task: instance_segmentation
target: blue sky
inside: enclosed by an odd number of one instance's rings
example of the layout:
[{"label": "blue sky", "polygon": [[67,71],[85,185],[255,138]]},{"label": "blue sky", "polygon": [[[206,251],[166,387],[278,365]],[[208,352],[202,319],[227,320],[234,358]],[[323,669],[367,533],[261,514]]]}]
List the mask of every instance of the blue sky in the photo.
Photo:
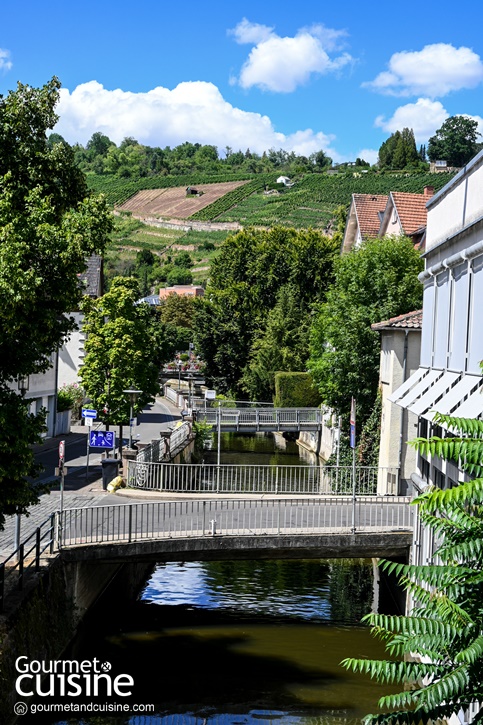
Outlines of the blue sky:
[{"label": "blue sky", "polygon": [[186,2],[87,0],[80,2],[24,0],[0,1],[0,93],[5,94],[20,82],[39,87],[56,74],[62,83],[58,130],[70,143],[86,143],[94,131],[101,130],[118,144],[127,135],[152,146],[173,146],[185,141],[212,143],[221,151],[227,146],[258,151],[283,148],[307,155],[322,148],[338,162],[361,156],[375,162],[380,144],[395,130],[408,126],[414,128],[418,144],[425,143],[449,115],[464,114],[476,118],[483,133],[483,4],[480,0],[389,3],[306,1]]}]

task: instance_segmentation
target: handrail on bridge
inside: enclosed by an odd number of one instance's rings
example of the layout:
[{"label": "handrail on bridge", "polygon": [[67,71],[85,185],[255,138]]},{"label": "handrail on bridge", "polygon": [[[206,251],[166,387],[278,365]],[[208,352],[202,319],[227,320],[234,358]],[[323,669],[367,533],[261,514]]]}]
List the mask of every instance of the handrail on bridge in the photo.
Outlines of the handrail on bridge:
[{"label": "handrail on bridge", "polygon": [[22,591],[24,583],[25,572],[32,567],[36,572],[40,570],[41,555],[48,549],[51,555],[54,551],[56,531],[55,520],[56,515],[54,512],[43,522],[37,527],[33,533],[29,536],[5,559],[0,564],[0,613],[4,612],[5,590],[5,584],[17,573],[17,589]]}]

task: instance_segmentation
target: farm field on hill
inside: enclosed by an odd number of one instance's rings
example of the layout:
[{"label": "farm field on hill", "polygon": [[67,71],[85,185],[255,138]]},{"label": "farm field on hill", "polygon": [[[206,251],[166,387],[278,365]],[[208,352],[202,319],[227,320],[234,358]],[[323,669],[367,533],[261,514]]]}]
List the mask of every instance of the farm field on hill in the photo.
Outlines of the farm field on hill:
[{"label": "farm field on hill", "polygon": [[[250,224],[268,226],[279,224],[301,227],[327,228],[338,206],[350,204],[352,193],[387,194],[391,191],[401,191],[415,193],[422,193],[425,186],[433,186],[436,192],[448,182],[452,175],[444,173],[438,174],[402,174],[392,174],[355,176],[351,174],[333,176],[312,174],[295,183],[293,187],[282,190],[278,196],[267,196],[262,193],[253,194],[235,206],[216,217],[216,221],[225,222],[238,222],[243,225]],[[209,214],[210,206],[202,210],[205,215]]]},{"label": "farm field on hill", "polygon": [[128,211],[139,217],[155,217],[185,219],[202,210],[230,192],[247,183],[243,181],[226,182],[202,185],[195,185],[198,191],[203,192],[201,196],[187,196],[185,187],[144,190],[138,192],[119,207],[119,211]]},{"label": "farm field on hill", "polygon": [[209,273],[209,267],[221,244],[230,232],[224,231],[193,231],[186,232],[174,229],[166,229],[149,226],[131,217],[123,215],[115,217],[115,227],[108,244],[105,257],[105,265],[106,277],[108,281],[117,275],[131,275],[136,266],[137,254],[143,251],[151,251],[160,265],[171,264],[182,251],[189,252],[193,265],[192,272],[194,284],[198,284],[205,281]]}]

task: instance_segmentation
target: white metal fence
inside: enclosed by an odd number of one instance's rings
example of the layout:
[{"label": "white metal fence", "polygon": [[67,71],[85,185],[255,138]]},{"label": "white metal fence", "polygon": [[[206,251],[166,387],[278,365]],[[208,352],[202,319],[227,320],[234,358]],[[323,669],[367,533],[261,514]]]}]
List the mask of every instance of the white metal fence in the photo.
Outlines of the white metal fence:
[{"label": "white metal fence", "polygon": [[164,460],[169,460],[170,456],[174,454],[184,447],[189,441],[191,434],[191,425],[187,422],[183,422],[178,428],[174,429],[167,440],[165,438],[154,440],[148,445],[141,449],[136,456],[136,461],[131,463],[141,464],[152,463],[158,463]]},{"label": "white metal fence", "polygon": [[62,512],[60,529],[62,546],[111,542],[132,542],[152,539],[197,537],[219,535],[251,536],[265,534],[270,535],[376,531],[381,532],[408,531],[412,529],[413,510],[407,497],[375,497],[360,497],[354,501],[353,497],[302,499],[226,500],[199,500],[145,503],[70,509]]},{"label": "white metal fence", "polygon": [[197,420],[203,420],[215,427],[228,428],[232,430],[249,429],[256,431],[265,430],[269,431],[278,430],[316,430],[322,425],[323,411],[319,408],[303,408],[299,409],[289,408],[262,408],[258,409],[246,408],[213,408],[197,411]]},{"label": "white metal fence", "polygon": [[[184,493],[255,494],[286,494],[303,495],[348,494],[353,492],[353,474],[351,466],[273,466],[214,464],[170,464],[130,461],[128,465],[127,484],[132,487],[150,490]],[[388,472],[392,476],[391,480],[397,481],[397,468],[357,467],[355,493],[360,494],[376,495],[378,480],[388,480]],[[396,494],[397,488],[386,492]]]}]

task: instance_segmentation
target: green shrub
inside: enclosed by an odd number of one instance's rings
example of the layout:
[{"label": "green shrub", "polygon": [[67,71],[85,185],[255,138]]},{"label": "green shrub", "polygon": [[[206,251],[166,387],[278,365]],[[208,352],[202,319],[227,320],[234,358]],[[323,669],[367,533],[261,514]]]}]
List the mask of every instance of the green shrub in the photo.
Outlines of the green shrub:
[{"label": "green shrub", "polygon": [[57,396],[57,412],[63,412],[73,408],[74,417],[79,417],[80,409],[84,399],[84,390],[76,382],[71,384],[62,386],[58,391]]},{"label": "green shrub", "polygon": [[277,372],[275,375],[275,407],[316,407],[320,405],[321,401],[320,395],[314,387],[312,378],[309,373],[301,372]]}]

